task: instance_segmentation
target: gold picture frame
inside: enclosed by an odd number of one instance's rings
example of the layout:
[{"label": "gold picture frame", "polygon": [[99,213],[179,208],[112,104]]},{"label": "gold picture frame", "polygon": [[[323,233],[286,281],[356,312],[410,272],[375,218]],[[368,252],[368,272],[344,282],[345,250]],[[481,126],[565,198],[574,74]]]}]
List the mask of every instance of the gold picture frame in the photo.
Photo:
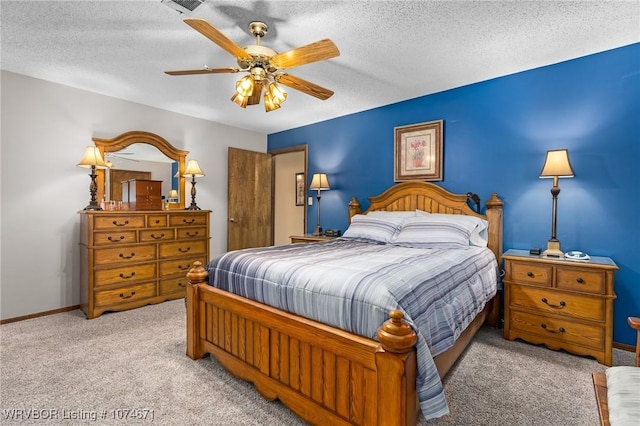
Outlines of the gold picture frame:
[{"label": "gold picture frame", "polygon": [[434,121],[402,126],[394,127],[394,180],[397,182],[410,180],[443,181],[443,120]]},{"label": "gold picture frame", "polygon": [[295,173],[295,185],[296,197],[295,195],[296,202],[296,206],[304,206],[305,197],[306,193],[305,186],[305,172]]}]

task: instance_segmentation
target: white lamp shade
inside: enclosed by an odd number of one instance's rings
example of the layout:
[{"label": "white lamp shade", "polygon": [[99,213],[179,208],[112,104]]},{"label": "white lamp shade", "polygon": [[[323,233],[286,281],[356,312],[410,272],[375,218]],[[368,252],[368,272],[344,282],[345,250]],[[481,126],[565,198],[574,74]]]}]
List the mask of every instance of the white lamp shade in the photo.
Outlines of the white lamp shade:
[{"label": "white lamp shade", "polygon": [[169,198],[178,198],[178,193],[176,189],[172,189],[169,194]]},{"label": "white lamp shade", "polygon": [[77,167],[89,168],[94,167],[97,169],[105,169],[109,167],[105,162],[102,157],[99,148],[94,146],[88,146],[85,150],[84,154],[81,160],[77,165]]},{"label": "white lamp shade", "polygon": [[564,178],[570,178],[575,176],[570,163],[567,149],[560,149],[558,150],[551,150],[547,151],[545,162],[539,177],[542,178],[551,178],[555,177]]},{"label": "white lamp shade", "polygon": [[197,161],[198,160],[189,160],[183,176],[187,176],[202,177],[206,175],[201,171],[201,170]]},{"label": "white lamp shade", "polygon": [[309,188],[309,189],[314,190],[329,190],[330,186],[327,177],[328,176],[324,173],[319,173],[313,175],[311,184]]}]

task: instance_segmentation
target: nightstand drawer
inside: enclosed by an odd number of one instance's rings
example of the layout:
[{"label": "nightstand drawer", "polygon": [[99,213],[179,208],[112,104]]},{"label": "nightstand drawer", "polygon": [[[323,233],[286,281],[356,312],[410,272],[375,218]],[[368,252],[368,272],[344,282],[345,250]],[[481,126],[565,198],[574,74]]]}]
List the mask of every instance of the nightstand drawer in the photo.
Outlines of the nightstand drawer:
[{"label": "nightstand drawer", "polygon": [[605,321],[605,302],[602,298],[570,294],[553,290],[522,286],[513,286],[511,289],[511,305],[535,310],[541,312],[546,312],[581,319],[603,322]]},{"label": "nightstand drawer", "polygon": [[583,269],[563,268],[557,268],[557,287],[560,289],[601,294],[605,294],[605,278],[603,273]]},{"label": "nightstand drawer", "polygon": [[[539,336],[548,341],[559,341],[561,346],[563,343],[582,346],[600,350],[604,349],[605,334],[604,327],[599,325],[579,323],[568,320],[551,318],[540,315],[531,314],[513,310],[510,314],[511,327],[515,332],[519,331]],[[550,342],[549,345],[554,346]]]},{"label": "nightstand drawer", "polygon": [[511,279],[520,282],[540,286],[551,287],[552,283],[552,265],[542,265],[527,263],[511,262]]}]

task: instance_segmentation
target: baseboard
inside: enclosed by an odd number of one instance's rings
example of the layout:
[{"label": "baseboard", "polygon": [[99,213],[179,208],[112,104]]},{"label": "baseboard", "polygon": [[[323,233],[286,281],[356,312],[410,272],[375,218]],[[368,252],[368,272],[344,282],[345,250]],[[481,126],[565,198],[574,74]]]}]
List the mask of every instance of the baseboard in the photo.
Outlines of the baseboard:
[{"label": "baseboard", "polygon": [[621,343],[613,342],[612,345],[615,348],[631,352],[635,352],[636,349],[635,346]]},{"label": "baseboard", "polygon": [[16,322],[24,320],[46,316],[80,309],[80,305],[71,306],[52,310],[23,316],[0,320],[0,325]]}]

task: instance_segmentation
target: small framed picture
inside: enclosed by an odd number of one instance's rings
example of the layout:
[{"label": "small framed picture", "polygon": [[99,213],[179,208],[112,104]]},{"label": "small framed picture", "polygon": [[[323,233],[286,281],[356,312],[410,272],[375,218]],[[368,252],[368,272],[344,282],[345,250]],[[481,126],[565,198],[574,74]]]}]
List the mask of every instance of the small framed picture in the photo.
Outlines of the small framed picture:
[{"label": "small framed picture", "polygon": [[305,176],[304,172],[300,172],[295,174],[295,187],[296,195],[295,193],[296,206],[303,206],[305,201]]},{"label": "small framed picture", "polygon": [[443,120],[427,122],[397,127],[394,128],[394,178],[395,182],[410,180],[443,181]]}]

